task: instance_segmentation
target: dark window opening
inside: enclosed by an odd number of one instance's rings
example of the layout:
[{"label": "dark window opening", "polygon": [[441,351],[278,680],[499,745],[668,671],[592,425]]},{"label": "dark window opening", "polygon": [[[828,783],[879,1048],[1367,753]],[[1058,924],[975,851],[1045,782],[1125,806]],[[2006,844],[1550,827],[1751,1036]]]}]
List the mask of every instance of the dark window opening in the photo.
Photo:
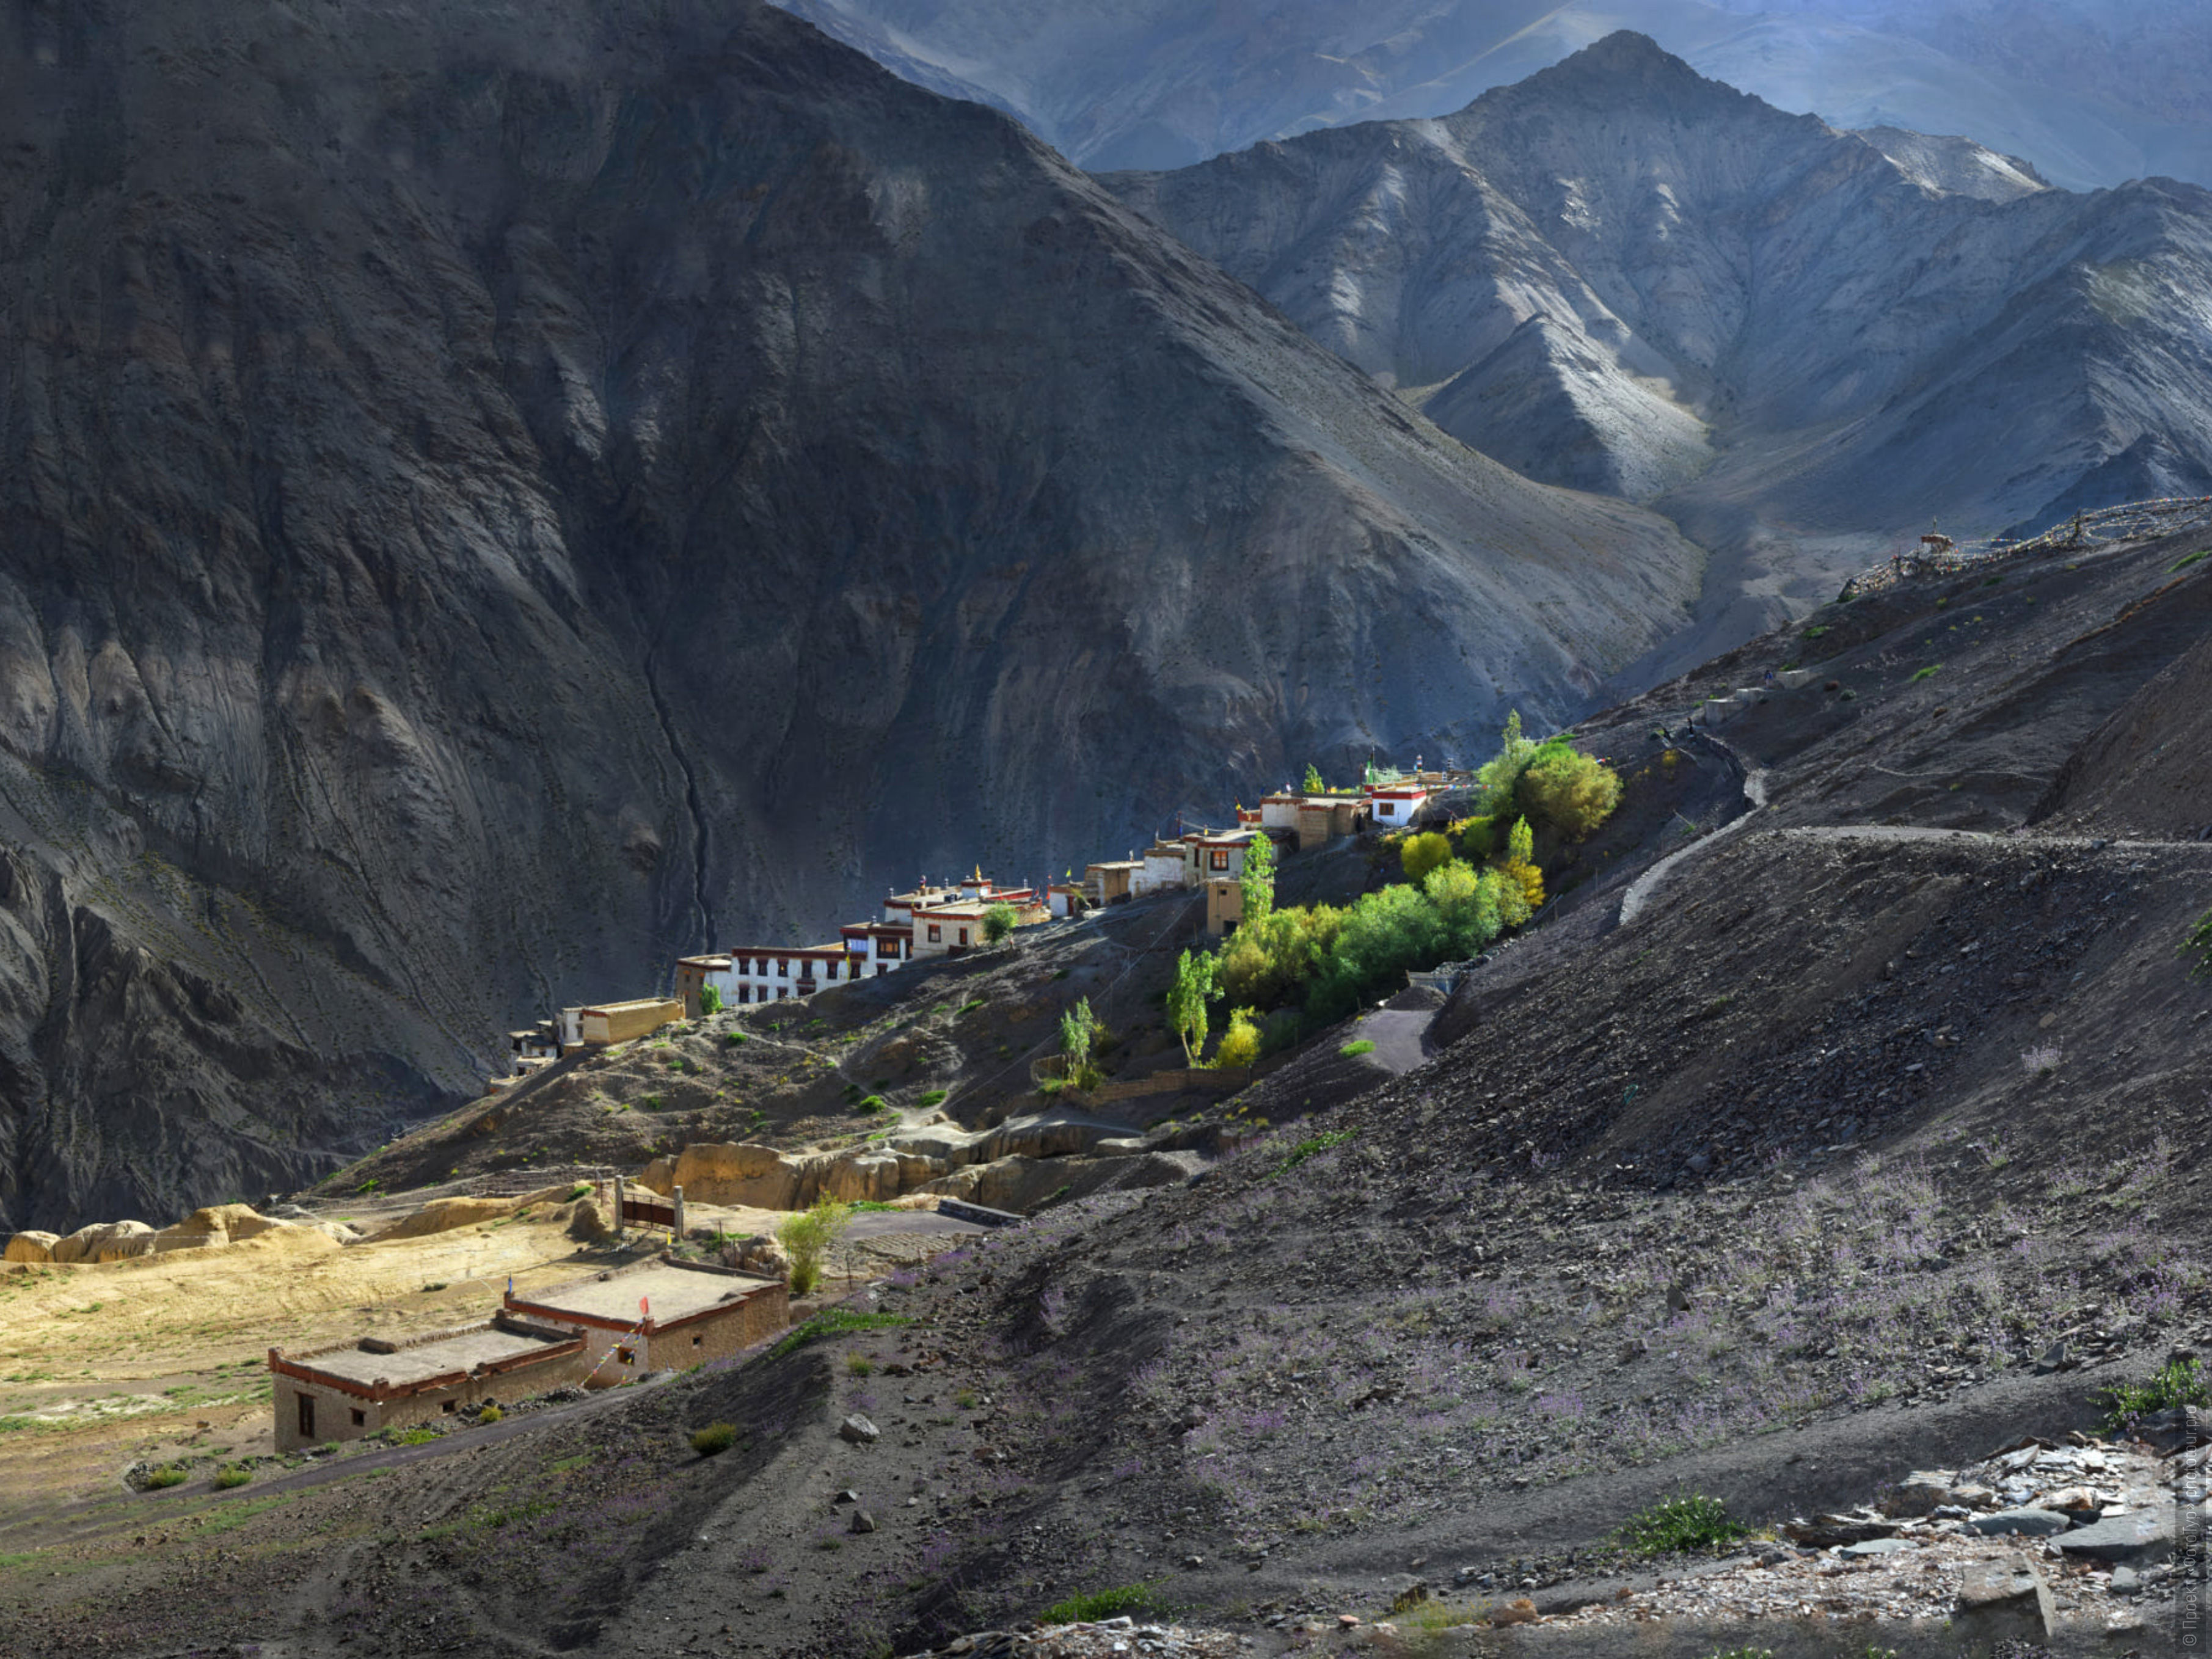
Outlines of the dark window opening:
[{"label": "dark window opening", "polygon": [[357,1427],[365,1426],[367,1419],[365,1410],[358,1408],[355,1408],[350,1411],[351,1425]]},{"label": "dark window opening", "polygon": [[304,1439],[313,1440],[315,1437],[315,1402],[311,1395],[302,1393],[298,1395],[297,1413],[299,1433]]}]

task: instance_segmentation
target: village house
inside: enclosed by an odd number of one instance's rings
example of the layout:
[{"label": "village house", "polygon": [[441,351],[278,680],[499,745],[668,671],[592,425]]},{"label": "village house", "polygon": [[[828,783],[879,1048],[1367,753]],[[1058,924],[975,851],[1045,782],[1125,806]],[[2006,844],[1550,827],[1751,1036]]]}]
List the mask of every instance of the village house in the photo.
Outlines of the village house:
[{"label": "village house", "polygon": [[1364,793],[1375,824],[1384,830],[1403,828],[1412,821],[1439,785],[1425,781],[1416,780],[1366,786]]},{"label": "village house", "polygon": [[625,1382],[653,1369],[686,1369],[704,1360],[730,1357],[783,1330],[790,1323],[787,1291],[785,1282],[666,1256],[526,1295],[509,1291],[503,1304],[507,1315],[583,1339],[583,1381],[588,1388]]},{"label": "village house", "polygon": [[991,910],[1003,905],[1013,912],[1017,927],[1034,925],[1049,919],[1049,908],[1036,898],[1033,890],[994,890],[985,900],[945,904],[915,913],[912,947],[915,960],[957,956],[985,941],[985,921]]},{"label": "village house", "polygon": [[1091,906],[1086,888],[1079,884],[1052,884],[1048,890],[1048,909],[1050,916],[1056,919],[1066,919],[1079,915]]},{"label": "village house", "polygon": [[1312,851],[1334,841],[1356,834],[1367,817],[1362,800],[1352,797],[1305,797],[1298,802],[1294,826],[1300,852]]},{"label": "village house", "polygon": [[473,1326],[398,1340],[372,1337],[295,1354],[273,1346],[269,1350],[276,1449],[281,1452],[362,1437],[456,1413],[465,1405],[502,1394],[539,1393],[585,1377],[588,1344],[583,1334],[504,1312]]},{"label": "village house", "polygon": [[841,931],[850,962],[851,978],[878,976],[894,970],[912,958],[913,926],[908,922],[866,922],[845,925]]},{"label": "village house", "polygon": [[1135,882],[1144,866],[1140,860],[1127,859],[1123,860],[1094,862],[1087,865],[1084,888],[1088,902],[1096,907],[1127,902],[1135,896]]},{"label": "village house", "polygon": [[586,1047],[604,1047],[645,1036],[684,1017],[684,1006],[680,1001],[659,998],[638,1000],[585,1007],[579,1011],[580,1039]]},{"label": "village house", "polygon": [[1206,901],[1206,932],[1212,937],[1225,938],[1233,933],[1243,919],[1243,886],[1240,881],[1233,878],[1215,876],[1206,879],[1204,887]]},{"label": "village house", "polygon": [[1182,842],[1156,842],[1146,851],[1132,884],[1133,896],[1142,897],[1158,892],[1183,889],[1190,884],[1194,866]]}]

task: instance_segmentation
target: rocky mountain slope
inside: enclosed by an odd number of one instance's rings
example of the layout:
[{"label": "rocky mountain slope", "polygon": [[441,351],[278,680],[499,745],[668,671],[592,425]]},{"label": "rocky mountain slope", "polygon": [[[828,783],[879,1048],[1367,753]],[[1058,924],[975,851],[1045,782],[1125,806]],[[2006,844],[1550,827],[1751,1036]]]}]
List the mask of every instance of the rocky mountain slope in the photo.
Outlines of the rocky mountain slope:
[{"label": "rocky mountain slope", "polygon": [[[522,14],[489,1],[343,18],[281,6],[25,14],[0,50],[0,760],[14,842],[0,1219],[166,1209],[290,1178],[379,1116],[468,1086],[518,1015],[652,988],[673,954],[769,928],[814,933],[897,880],[977,860],[1031,879],[1322,759],[1486,730],[1506,700],[1555,720],[1680,621],[1698,556],[1668,524],[1641,512],[1534,485],[1437,432],[1000,116],[942,101],[766,6],[665,8],[642,20],[579,1]],[[383,1103],[336,1103],[333,1076]]]},{"label": "rocky mountain slope", "polygon": [[1656,665],[1672,672],[1832,589],[1839,574],[1935,520],[1954,535],[2041,525],[2077,507],[2212,489],[2212,328],[2188,298],[2212,279],[2212,195],[2159,180],[2084,197],[2047,187],[2020,165],[1960,141],[1837,131],[1704,78],[1644,36],[1624,33],[1448,118],[1317,132],[1166,174],[1115,175],[1116,188],[1200,252],[1256,287],[1325,344],[1405,391],[1447,429],[1534,476],[1655,501],[1725,556],[1712,568],[1703,613],[1714,626]]},{"label": "rocky mountain slope", "polygon": [[1006,107],[1079,161],[1095,168],[1175,167],[1269,139],[1365,119],[1436,116],[1550,65],[1622,27],[1651,33],[1708,75],[1843,127],[1893,126],[1973,137],[2029,159],[2058,183],[2087,189],[2159,173],[2212,183],[2212,118],[2202,94],[2206,40],[2192,0],[1390,0],[1352,9],[1322,0],[1200,9],[1150,0],[1051,6],[995,0],[785,0],[790,8],[923,86]]},{"label": "rocky mountain slope", "polygon": [[[675,1378],[574,1427],[468,1446],[474,1457],[392,1453],[367,1510],[343,1479],[300,1478],[234,1512],[192,1492],[164,1510],[50,1516],[27,1555],[1,1558],[0,1635],[40,1651],[62,1631],[132,1654],[193,1638],[401,1653],[437,1642],[613,1652],[647,1610],[695,1650],[913,1653],[957,1631],[1007,1626],[1073,1594],[1143,1584],[1186,1622],[1224,1628],[1261,1654],[1316,1650],[1311,1626],[1401,1615],[1416,1636],[1529,1598],[1548,1651],[1832,1653],[1844,1613],[1854,1650],[1951,1653],[1960,1532],[1904,1527],[1883,1564],[1833,1553],[1818,1525],[1706,1580],[1711,1555],[1638,1556],[1616,1530],[1644,1506],[1698,1491],[1758,1525],[1856,1506],[1916,1469],[2021,1474],[1990,1455],[2094,1425],[2103,1390],[2212,1340],[2203,1030],[2212,994],[2179,947],[2212,898],[2212,794],[2160,733],[2182,733],[2212,585],[2203,522],[2155,539],[2045,550],[1869,591],[1583,725],[1583,740],[1624,762],[1762,787],[1770,805],[1728,836],[1698,807],[1694,851],[1622,922],[1622,892],[1684,833],[1660,834],[1475,970],[1431,1028],[1429,1062],[1323,1095],[1304,1057],[1156,1139],[1212,1127],[1220,1157],[1194,1181],[1068,1204],[879,1290],[866,1324],[778,1356]],[[2097,1650],[2111,1629],[2154,1653],[2166,1591],[2013,1538],[1997,1553],[2051,1575],[2058,1653]],[[2083,1513],[2129,1502],[2112,1457],[2147,1482],[2172,1466],[2077,1443]],[[702,1460],[687,1437],[715,1420],[743,1426],[739,1449]],[[1663,745],[1696,708],[1717,715],[1703,738]],[[843,1016],[818,1028],[826,1057],[850,1035]],[[839,1430],[857,1412],[878,1431],[857,1444]],[[222,1521],[219,1559],[188,1523]],[[916,1013],[951,1000],[917,975]],[[149,1513],[176,1519],[149,1550]],[[1592,1629],[1607,1608],[1637,1630]]]}]

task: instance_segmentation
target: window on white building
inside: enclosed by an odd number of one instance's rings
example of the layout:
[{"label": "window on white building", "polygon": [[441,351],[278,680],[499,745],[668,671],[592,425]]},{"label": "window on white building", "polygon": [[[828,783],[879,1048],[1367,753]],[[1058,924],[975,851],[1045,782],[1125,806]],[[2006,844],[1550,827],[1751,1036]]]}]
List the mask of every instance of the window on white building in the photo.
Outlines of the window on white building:
[{"label": "window on white building", "polygon": [[789,959],[779,957],[776,962],[776,974],[779,978],[789,977]]},{"label": "window on white building", "polygon": [[938,925],[929,925],[927,932],[928,941],[933,943],[942,943],[942,933],[941,927]]}]

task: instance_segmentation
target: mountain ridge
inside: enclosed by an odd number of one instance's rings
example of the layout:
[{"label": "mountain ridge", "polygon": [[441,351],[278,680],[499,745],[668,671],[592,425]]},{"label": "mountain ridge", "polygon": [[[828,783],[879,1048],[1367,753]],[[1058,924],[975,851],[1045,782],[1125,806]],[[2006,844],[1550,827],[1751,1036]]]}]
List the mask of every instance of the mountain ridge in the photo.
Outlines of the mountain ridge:
[{"label": "mountain ridge", "polygon": [[[581,1],[531,14],[481,1],[356,21],[247,6],[206,32],[179,8],[40,19],[0,56],[0,448],[9,538],[0,555],[0,772],[26,860],[0,1042],[16,1078],[0,1134],[0,1210],[12,1224],[252,1194],[474,1088],[517,1019],[654,987],[675,954],[849,918],[890,882],[978,861],[1030,880],[1298,768],[1486,729],[1510,702],[1556,723],[1685,615],[1699,553],[1648,512],[1534,485],[1441,434],[1000,115],[921,92],[772,8],[674,7],[634,27]],[[141,1055],[125,1066],[74,989],[101,938]],[[232,1036],[219,1042],[172,981],[237,999]],[[376,1081],[326,1099],[331,1074]]]}]

